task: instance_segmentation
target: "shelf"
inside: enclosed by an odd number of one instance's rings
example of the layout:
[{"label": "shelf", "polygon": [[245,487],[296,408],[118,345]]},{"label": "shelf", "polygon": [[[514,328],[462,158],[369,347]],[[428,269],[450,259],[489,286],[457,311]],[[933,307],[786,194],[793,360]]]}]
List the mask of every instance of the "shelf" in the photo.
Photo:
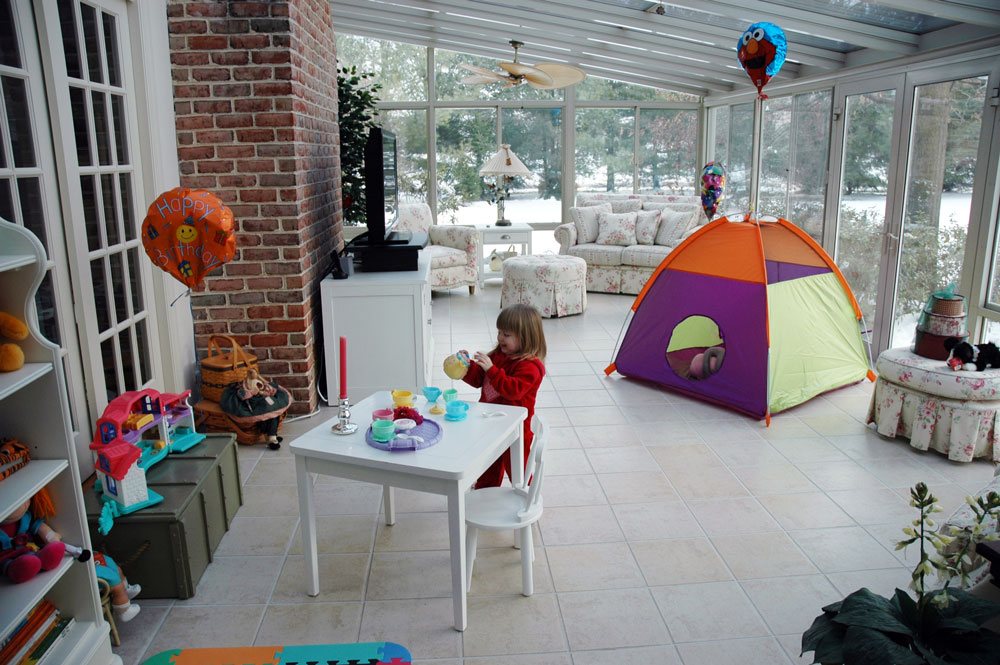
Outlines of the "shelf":
[{"label": "shelf", "polygon": [[34,264],[36,260],[35,256],[30,254],[14,254],[12,255],[4,255],[0,256],[0,272],[16,269]]},{"label": "shelf", "polygon": [[24,387],[47,373],[53,369],[52,363],[26,363],[22,368],[13,372],[0,373],[0,400],[1,400]]},{"label": "shelf", "polygon": [[60,579],[71,565],[85,565],[66,555],[54,570],[40,572],[36,577],[20,584],[12,584],[6,581],[3,587],[3,601],[0,605],[0,635],[7,635],[15,628],[17,624],[45,595]]},{"label": "shelf", "polygon": [[0,482],[0,515],[9,515],[14,509],[32,496],[40,489],[45,486],[62,471],[68,467],[68,460],[41,460],[35,459]]}]

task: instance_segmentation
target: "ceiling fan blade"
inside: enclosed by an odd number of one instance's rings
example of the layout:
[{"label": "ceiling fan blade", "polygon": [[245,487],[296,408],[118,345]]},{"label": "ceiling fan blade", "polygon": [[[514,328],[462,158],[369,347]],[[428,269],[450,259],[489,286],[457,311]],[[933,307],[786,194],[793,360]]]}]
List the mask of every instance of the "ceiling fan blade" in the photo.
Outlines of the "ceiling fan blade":
[{"label": "ceiling fan blade", "polygon": [[485,84],[489,84],[508,80],[504,77],[491,77],[480,75],[471,75],[463,77],[460,81],[461,83],[466,85]]},{"label": "ceiling fan blade", "polygon": [[529,85],[535,89],[544,90],[555,89],[567,87],[583,81],[586,77],[586,73],[581,69],[573,66],[556,63],[543,62],[535,64],[535,68],[545,73],[550,77],[552,83],[537,83],[533,82],[529,79]]},{"label": "ceiling fan blade", "polygon": [[551,78],[548,74],[538,68],[520,63],[512,62],[499,62],[498,66],[507,71],[514,76],[520,76],[529,82],[541,85],[549,85],[552,83]]},{"label": "ceiling fan blade", "polygon": [[459,66],[477,75],[493,78],[493,80],[507,80],[508,76],[500,72],[497,72],[474,65],[460,63]]}]

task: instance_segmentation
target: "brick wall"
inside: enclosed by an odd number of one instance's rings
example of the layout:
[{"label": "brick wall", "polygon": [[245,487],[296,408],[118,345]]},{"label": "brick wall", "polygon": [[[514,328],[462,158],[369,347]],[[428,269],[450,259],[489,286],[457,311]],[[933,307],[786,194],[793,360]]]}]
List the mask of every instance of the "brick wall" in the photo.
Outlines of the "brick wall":
[{"label": "brick wall", "polygon": [[193,297],[195,331],[201,355],[211,334],[230,334],[259,358],[261,373],[292,391],[294,413],[310,412],[318,402],[315,387],[318,371],[314,341],[320,327],[319,280],[329,267],[330,254],[340,241],[341,216],[334,33],[328,0],[299,0],[263,2],[170,0],[168,10],[177,135],[182,186],[211,190],[230,206],[238,223],[238,254],[234,260],[209,277]]}]

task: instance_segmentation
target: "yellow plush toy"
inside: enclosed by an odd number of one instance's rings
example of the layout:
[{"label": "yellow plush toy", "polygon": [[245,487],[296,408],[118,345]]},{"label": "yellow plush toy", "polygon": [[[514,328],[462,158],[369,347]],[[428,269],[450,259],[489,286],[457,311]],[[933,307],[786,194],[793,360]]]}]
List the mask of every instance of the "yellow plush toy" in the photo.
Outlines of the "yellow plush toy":
[{"label": "yellow plush toy", "polygon": [[[0,372],[10,372],[20,369],[24,364],[25,358],[22,350],[18,345],[11,343],[0,344]],[[28,329],[25,323],[13,315],[0,311],[0,336],[18,341],[26,339],[28,335]]]}]

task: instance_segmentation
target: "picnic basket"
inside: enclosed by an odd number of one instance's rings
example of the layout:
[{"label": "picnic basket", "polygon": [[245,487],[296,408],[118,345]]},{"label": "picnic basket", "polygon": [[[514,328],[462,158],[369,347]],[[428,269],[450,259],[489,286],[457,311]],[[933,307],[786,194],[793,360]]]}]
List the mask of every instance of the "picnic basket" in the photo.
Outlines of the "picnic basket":
[{"label": "picnic basket", "polygon": [[[205,432],[227,432],[235,434],[239,444],[246,445],[252,445],[265,442],[265,438],[260,433],[255,424],[241,424],[226,414],[216,402],[205,399],[195,405],[194,410],[196,418],[196,424],[199,430]],[[284,421],[286,413],[279,417]]]},{"label": "picnic basket", "polygon": [[[207,354],[200,362],[202,378],[202,397],[216,403],[220,401],[224,390],[229,384],[241,382],[250,368],[258,369],[257,356],[246,352],[233,337],[226,335],[212,335],[209,340]],[[223,351],[220,341],[232,348],[228,351]]]}]

